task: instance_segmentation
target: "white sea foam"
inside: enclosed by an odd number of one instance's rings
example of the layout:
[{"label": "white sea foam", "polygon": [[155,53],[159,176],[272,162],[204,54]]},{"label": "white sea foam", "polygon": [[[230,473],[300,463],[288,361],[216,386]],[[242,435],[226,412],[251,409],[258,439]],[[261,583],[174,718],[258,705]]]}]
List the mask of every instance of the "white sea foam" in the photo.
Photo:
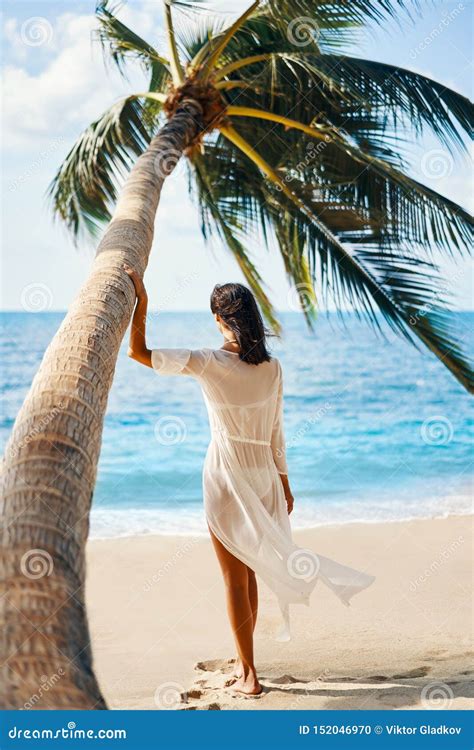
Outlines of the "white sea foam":
[{"label": "white sea foam", "polygon": [[91,528],[90,537],[95,538],[105,538],[157,534],[170,535],[203,536],[208,532],[203,510],[199,508],[194,508],[179,512],[170,509],[110,508],[93,509],[91,515]]},{"label": "white sea foam", "polygon": [[[467,493],[442,497],[420,498],[416,497],[404,498],[403,503],[397,503],[392,500],[327,503],[306,500],[296,504],[292,519],[292,527],[296,530],[329,525],[353,523],[371,523],[410,520],[420,518],[438,518],[453,515],[466,515],[473,512],[472,499]],[[203,509],[196,506],[179,511],[168,509],[142,509],[138,508],[116,509],[97,508],[92,510],[91,519],[91,538],[105,538],[155,534],[167,535],[206,536],[208,532]]]}]

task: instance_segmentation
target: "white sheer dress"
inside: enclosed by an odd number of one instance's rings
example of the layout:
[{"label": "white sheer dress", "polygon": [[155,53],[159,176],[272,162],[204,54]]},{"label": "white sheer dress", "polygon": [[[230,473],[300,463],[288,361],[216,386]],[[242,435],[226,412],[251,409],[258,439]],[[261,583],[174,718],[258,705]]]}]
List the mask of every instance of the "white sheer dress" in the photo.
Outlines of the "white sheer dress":
[{"label": "white sheer dress", "polygon": [[203,472],[203,490],[205,511],[209,528],[227,549],[256,573],[276,595],[283,615],[283,625],[276,639],[287,641],[290,637],[288,605],[294,603],[308,604],[310,594],[319,580],[331,589],[346,606],[351,597],[371,584],[374,577],[297,546],[293,541],[282,483],[279,475],[288,473],[286,457],[283,421],[283,391],[282,370],[279,360],[275,357],[256,366],[241,361],[238,354],[221,349],[154,349],[152,353],[152,366],[157,373],[164,375],[192,375],[200,384],[208,412],[212,436],[207,452]]}]

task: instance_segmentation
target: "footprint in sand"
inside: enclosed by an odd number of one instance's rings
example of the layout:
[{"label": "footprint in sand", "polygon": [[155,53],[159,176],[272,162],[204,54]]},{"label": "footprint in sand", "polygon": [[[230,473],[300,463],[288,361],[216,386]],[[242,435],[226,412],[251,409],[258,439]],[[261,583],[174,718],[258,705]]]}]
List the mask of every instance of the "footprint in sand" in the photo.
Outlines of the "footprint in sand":
[{"label": "footprint in sand", "polygon": [[427,676],[430,671],[432,667],[423,665],[407,672],[399,674],[393,675],[391,679],[407,679],[414,678],[423,677]]},{"label": "footprint in sand", "polygon": [[235,665],[236,659],[212,659],[210,660],[205,660],[198,662],[194,665],[194,669],[198,671],[217,672],[221,672],[226,673],[231,671]]},{"label": "footprint in sand", "polygon": [[436,660],[442,660],[446,658],[446,655],[450,656],[450,652],[446,649],[438,649],[440,650],[435,650],[428,653],[427,656],[428,658]]},{"label": "footprint in sand", "polygon": [[184,706],[180,710],[186,711],[195,710],[221,710],[221,706],[216,702],[206,704],[202,703],[195,705]]},{"label": "footprint in sand", "polygon": [[192,688],[186,692],[185,695],[188,700],[199,699],[203,696],[203,691],[198,689]]},{"label": "footprint in sand", "polygon": [[276,685],[283,684],[306,683],[310,682],[307,680],[299,679],[292,676],[288,674],[283,675],[275,678],[269,677],[265,680],[267,683]]},{"label": "footprint in sand", "polygon": [[376,682],[380,683],[389,681],[393,680],[410,679],[418,678],[427,676],[430,671],[432,667],[423,665],[403,673],[395,674],[391,675],[373,675],[368,677],[363,681],[370,682]]}]

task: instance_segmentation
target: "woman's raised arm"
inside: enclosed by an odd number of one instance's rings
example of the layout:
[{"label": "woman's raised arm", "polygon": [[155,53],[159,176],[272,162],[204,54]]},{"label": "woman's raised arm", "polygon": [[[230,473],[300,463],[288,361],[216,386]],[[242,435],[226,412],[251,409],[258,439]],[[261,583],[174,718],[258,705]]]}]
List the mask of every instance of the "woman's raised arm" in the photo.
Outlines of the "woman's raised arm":
[{"label": "woman's raised arm", "polygon": [[151,350],[146,347],[146,321],[148,302],[148,296],[142,279],[134,270],[124,265],[124,269],[131,279],[134,285],[137,298],[135,309],[133,314],[130,332],[130,340],[128,352],[128,356],[146,366],[152,367],[151,356]]}]

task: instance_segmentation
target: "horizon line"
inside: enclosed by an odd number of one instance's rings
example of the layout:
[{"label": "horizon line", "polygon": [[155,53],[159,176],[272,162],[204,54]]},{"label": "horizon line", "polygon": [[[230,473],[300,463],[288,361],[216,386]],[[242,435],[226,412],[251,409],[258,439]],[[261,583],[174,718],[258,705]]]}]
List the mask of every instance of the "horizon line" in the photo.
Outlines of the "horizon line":
[{"label": "horizon line", "polygon": [[[66,314],[69,309],[27,310],[20,308],[0,308],[0,314],[29,314],[33,315],[44,314],[57,314],[61,313]],[[147,314],[176,314],[199,313],[210,312],[208,308],[190,308],[188,309],[149,309]],[[319,308],[315,313],[334,314],[368,315],[368,312],[353,310],[346,310]],[[283,309],[274,309],[275,314],[289,314],[302,315],[303,311],[299,310]],[[446,312],[455,313],[474,313],[474,307],[470,308],[459,308],[447,309]],[[375,314],[382,314],[380,310],[376,310]]]}]

